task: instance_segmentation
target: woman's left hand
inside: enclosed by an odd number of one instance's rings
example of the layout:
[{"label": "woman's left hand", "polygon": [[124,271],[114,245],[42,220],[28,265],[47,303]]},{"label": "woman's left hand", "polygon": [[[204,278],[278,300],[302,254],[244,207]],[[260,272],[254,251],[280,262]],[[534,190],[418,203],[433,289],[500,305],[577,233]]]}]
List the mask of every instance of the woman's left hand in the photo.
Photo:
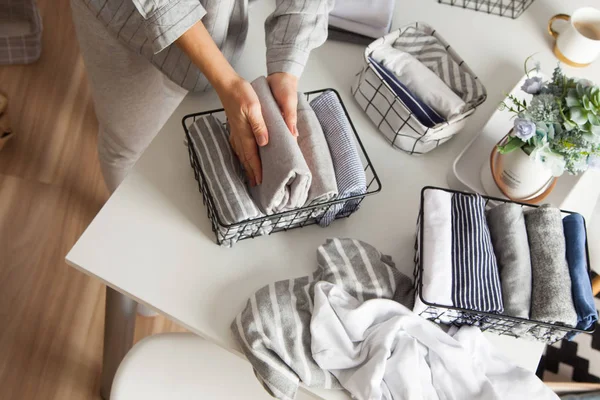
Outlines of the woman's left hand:
[{"label": "woman's left hand", "polygon": [[291,133],[296,137],[298,136],[297,123],[297,111],[298,95],[297,90],[298,82],[298,78],[291,74],[283,72],[270,74],[267,78],[271,91],[281,111],[287,126]]}]

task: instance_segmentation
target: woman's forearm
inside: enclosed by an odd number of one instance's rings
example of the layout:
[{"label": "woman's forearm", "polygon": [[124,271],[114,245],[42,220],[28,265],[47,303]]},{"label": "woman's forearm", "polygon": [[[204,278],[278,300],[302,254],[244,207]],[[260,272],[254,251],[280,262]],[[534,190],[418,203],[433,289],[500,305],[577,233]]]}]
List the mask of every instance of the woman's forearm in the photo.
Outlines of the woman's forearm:
[{"label": "woman's forearm", "polygon": [[239,79],[238,75],[223,55],[206,29],[202,21],[199,21],[185,32],[176,42],[177,46],[181,48],[208,80],[216,91],[220,95]]}]

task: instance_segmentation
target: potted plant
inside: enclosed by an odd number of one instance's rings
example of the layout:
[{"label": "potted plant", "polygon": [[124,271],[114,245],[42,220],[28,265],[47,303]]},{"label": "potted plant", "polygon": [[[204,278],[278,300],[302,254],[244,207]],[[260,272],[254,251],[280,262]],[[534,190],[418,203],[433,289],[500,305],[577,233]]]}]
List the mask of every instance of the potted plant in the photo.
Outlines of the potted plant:
[{"label": "potted plant", "polygon": [[541,191],[551,190],[552,182],[566,171],[571,174],[579,174],[590,168],[600,168],[600,88],[587,80],[567,77],[558,65],[549,80],[539,76],[539,63],[530,69],[531,56],[525,62],[525,70],[527,77],[521,89],[532,97],[528,102],[511,94],[500,105],[500,110],[506,110],[514,114],[514,126],[494,151],[498,152],[497,161],[492,163],[492,172],[496,183],[506,196],[515,200],[526,200],[539,195]]}]

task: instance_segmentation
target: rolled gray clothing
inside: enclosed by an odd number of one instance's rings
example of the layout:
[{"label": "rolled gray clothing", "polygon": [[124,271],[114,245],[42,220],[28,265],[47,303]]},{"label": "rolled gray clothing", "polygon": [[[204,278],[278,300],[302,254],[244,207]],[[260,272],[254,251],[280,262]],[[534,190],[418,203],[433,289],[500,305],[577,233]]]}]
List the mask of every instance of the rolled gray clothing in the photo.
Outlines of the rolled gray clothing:
[{"label": "rolled gray clothing", "polygon": [[287,127],[278,105],[275,100],[265,77],[259,77],[251,83],[260,101],[263,116],[269,135],[269,141],[267,145],[259,148],[259,152],[262,164],[262,183],[250,189],[250,193],[263,212],[268,215],[295,209],[303,206],[307,200],[312,179],[311,173],[297,142]]},{"label": "rolled gray clothing", "polygon": [[529,319],[530,315],[532,283],[532,268],[526,227],[522,206],[512,203],[505,203],[487,211],[487,220],[500,272],[500,277],[505,315]]},{"label": "rolled gray clothing", "polygon": [[297,119],[298,139],[298,144],[312,175],[312,181],[307,200],[305,205],[313,205],[332,200],[337,197],[338,193],[336,177],[331,156],[327,142],[319,121],[304,94],[298,93]]},{"label": "rolled gray clothing", "polygon": [[561,213],[559,209],[545,205],[525,213],[525,222],[530,250],[532,269],[531,319],[548,323],[559,323],[571,327],[575,327],[577,323],[577,316],[572,297],[570,275],[566,258],[566,246]]}]

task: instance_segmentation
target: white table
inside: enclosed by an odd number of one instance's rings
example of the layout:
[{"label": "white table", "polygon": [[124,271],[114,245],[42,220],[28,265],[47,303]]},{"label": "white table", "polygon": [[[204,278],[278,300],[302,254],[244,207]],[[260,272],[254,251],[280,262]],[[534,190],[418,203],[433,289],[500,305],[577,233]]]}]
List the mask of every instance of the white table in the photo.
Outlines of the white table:
[{"label": "white table", "polygon": [[[270,282],[310,274],[316,266],[315,250],[328,237],[352,237],[363,240],[392,256],[399,269],[408,274],[412,274],[414,237],[420,190],[425,185],[445,186],[447,172],[454,158],[484,124],[504,95],[522,75],[522,61],[534,52],[549,72],[556,64],[545,27],[550,16],[594,1],[573,0],[567,5],[558,0],[538,0],[520,19],[514,20],[439,4],[433,0],[404,0],[399,2],[394,21],[395,28],[418,19],[435,27],[477,73],[487,89],[489,97],[459,136],[436,151],[421,157],[410,157],[391,148],[351,98],[349,87],[362,64],[363,49],[358,45],[330,42],[313,52],[300,84],[302,91],[330,87],[339,90],[382,182],[383,192],[365,200],[360,211],[349,219],[337,222],[327,229],[314,226],[241,242],[230,249],[217,247],[188,161],[187,150],[183,143],[181,120],[185,114],[220,107],[215,94],[189,95],[171,117],[124,182],[112,196],[67,256],[68,264],[107,283],[107,313],[103,389],[106,397],[115,367],[131,344],[135,305],[129,298],[149,306],[192,331],[230,351],[239,352],[228,327],[253,291]],[[263,22],[272,7],[271,2],[260,2],[252,7],[248,45],[239,65],[239,72],[249,80],[265,72]],[[534,371],[543,349],[542,344],[489,335],[491,339],[509,358]],[[599,64],[576,73],[600,82]],[[348,398],[342,392],[314,391],[316,396],[326,399]]]}]

